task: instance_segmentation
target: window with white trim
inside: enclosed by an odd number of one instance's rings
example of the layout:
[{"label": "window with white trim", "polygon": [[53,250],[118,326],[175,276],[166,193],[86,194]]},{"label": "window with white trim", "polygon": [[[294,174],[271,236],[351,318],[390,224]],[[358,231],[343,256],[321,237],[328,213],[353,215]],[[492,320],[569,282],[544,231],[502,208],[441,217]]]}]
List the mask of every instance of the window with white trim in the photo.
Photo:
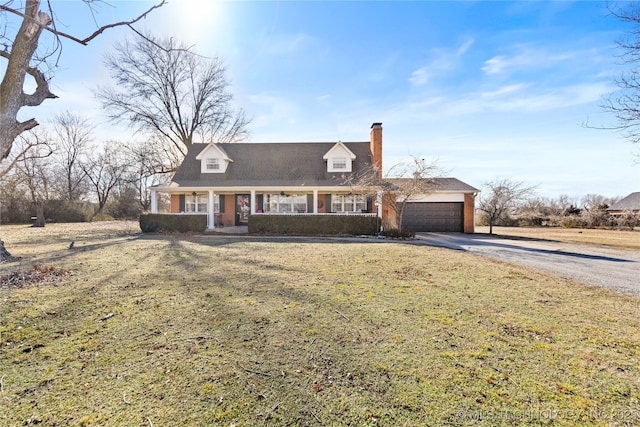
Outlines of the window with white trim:
[{"label": "window with white trim", "polygon": [[366,211],[367,207],[367,198],[365,195],[343,194],[331,194],[331,212],[361,212]]},{"label": "window with white trim", "polygon": [[347,168],[347,158],[345,157],[336,157],[332,158],[332,169],[335,170],[346,170]]},{"label": "window with white trim", "polygon": [[220,159],[218,158],[207,158],[206,161],[206,170],[211,171],[219,171],[220,169]]},{"label": "window with white trim", "polygon": [[[185,213],[208,213],[208,194],[198,194],[194,195],[190,194],[191,195],[185,195]],[[217,193],[214,197],[214,212],[218,214],[220,207],[220,197]]]},{"label": "window with white trim", "polygon": [[307,195],[266,194],[264,195],[263,208],[264,212],[281,213],[287,213],[294,212],[303,213],[307,212]]}]

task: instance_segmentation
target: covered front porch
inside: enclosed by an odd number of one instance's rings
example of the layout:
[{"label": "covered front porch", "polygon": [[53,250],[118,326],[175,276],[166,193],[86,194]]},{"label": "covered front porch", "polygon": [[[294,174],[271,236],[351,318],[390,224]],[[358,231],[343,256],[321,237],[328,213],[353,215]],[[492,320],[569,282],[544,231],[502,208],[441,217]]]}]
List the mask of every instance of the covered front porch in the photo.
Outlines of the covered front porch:
[{"label": "covered front porch", "polygon": [[188,215],[193,214],[207,214],[207,230],[219,230],[225,228],[247,226],[251,215],[261,214],[280,215],[363,215],[378,216],[383,212],[379,203],[381,197],[359,194],[340,188],[310,189],[302,192],[300,188],[263,188],[259,189],[237,188],[168,188],[156,187],[151,189],[151,213],[158,213],[158,193],[168,193],[170,197],[170,214]]}]

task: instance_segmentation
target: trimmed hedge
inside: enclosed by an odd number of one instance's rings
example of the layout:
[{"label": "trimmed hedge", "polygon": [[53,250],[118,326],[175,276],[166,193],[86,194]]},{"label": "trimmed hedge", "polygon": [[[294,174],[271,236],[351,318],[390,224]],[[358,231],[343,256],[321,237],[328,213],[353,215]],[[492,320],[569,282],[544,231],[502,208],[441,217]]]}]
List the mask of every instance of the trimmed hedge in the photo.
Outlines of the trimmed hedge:
[{"label": "trimmed hedge", "polygon": [[139,219],[142,232],[204,232],[207,226],[207,216],[195,214],[182,215],[172,214],[141,214]]},{"label": "trimmed hedge", "polygon": [[248,225],[249,233],[280,235],[375,235],[379,231],[380,225],[380,219],[374,216],[352,215],[280,215],[256,214],[249,217]]}]

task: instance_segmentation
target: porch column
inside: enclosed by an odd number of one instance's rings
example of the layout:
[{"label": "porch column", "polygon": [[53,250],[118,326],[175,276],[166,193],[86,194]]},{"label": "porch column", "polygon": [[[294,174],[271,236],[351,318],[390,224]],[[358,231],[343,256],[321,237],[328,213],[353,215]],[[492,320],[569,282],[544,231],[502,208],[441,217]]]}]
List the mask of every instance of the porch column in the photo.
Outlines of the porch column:
[{"label": "porch column", "polygon": [[157,193],[155,190],[151,190],[150,192],[151,212],[153,214],[157,214]]},{"label": "porch column", "polygon": [[378,191],[376,197],[376,201],[375,203],[376,207],[376,211],[378,218],[382,218],[382,213],[383,197],[383,193],[382,191]]},{"label": "porch column", "polygon": [[214,197],[215,195],[213,190],[208,190],[208,206],[207,210],[208,214],[207,227],[208,230],[214,230],[215,228],[215,222],[214,201]]},{"label": "porch column", "polygon": [[318,190],[313,190],[313,212],[314,214],[318,214]]},{"label": "porch column", "polygon": [[255,190],[251,190],[250,193],[250,212],[252,215],[256,214],[256,194]]}]

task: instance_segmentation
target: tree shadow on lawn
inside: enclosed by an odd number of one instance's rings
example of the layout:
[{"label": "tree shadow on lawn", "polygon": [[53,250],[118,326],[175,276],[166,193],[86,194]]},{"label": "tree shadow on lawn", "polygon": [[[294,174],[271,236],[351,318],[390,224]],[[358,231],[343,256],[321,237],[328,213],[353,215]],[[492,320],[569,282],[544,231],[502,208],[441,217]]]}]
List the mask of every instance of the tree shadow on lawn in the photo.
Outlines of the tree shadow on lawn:
[{"label": "tree shadow on lawn", "polygon": [[[286,397],[294,415],[286,415],[302,422],[314,413],[329,415],[322,395],[358,394],[354,399],[354,406],[345,414],[354,422],[364,422],[366,413],[357,416],[359,406],[379,405],[389,408],[394,395],[392,391],[404,379],[390,375],[383,369],[374,367],[376,360],[364,363],[360,356],[371,351],[371,347],[390,334],[385,323],[375,324],[363,317],[361,311],[351,311],[353,302],[334,298],[341,290],[323,291],[331,286],[330,282],[322,283],[322,275],[300,282],[308,271],[285,263],[270,262],[239,247],[227,254],[225,250],[233,243],[250,243],[243,239],[209,241],[203,245],[212,248],[226,246],[222,251],[211,253],[217,257],[204,260],[215,264],[203,265],[203,252],[187,243],[204,244],[200,242],[172,239],[166,249],[167,270],[174,270],[173,277],[184,275],[179,287],[210,310],[197,322],[219,326],[210,332],[219,339],[215,342],[225,349],[226,359],[237,361],[234,374],[237,390],[249,393],[256,389],[268,389],[267,397],[275,394],[277,400]],[[256,414],[269,400],[264,396],[253,403]],[[341,423],[347,420],[337,413],[332,421]],[[220,327],[220,319],[225,319],[224,327]]]},{"label": "tree shadow on lawn", "polygon": [[139,236],[134,236],[124,239],[117,237],[112,238],[117,240],[110,240],[97,243],[91,243],[85,244],[81,241],[74,241],[73,247],[70,247],[69,239],[65,239],[64,244],[58,245],[54,243],[55,249],[47,253],[40,252],[32,256],[14,253],[12,258],[3,263],[3,265],[12,266],[11,270],[17,268],[24,268],[25,265],[31,264],[42,263],[47,264],[60,262],[76,256],[78,253],[95,251],[125,244],[139,239]]}]

